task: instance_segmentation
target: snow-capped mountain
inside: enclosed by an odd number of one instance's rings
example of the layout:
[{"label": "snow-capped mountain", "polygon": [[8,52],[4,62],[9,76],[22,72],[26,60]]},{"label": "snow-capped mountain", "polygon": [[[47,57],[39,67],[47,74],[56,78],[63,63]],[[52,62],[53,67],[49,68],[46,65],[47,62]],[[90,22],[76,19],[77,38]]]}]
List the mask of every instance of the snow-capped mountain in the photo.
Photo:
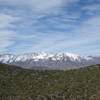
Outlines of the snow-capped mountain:
[{"label": "snow-capped mountain", "polygon": [[14,65],[20,66],[24,68],[35,69],[53,69],[51,70],[55,69],[62,70],[62,69],[64,70],[69,69],[76,68],[89,65],[100,64],[100,57],[84,56],[75,55],[70,53],[65,52],[65,53],[49,54],[42,52],[38,53],[31,53],[27,54],[13,55],[0,55],[0,62],[3,63]]}]

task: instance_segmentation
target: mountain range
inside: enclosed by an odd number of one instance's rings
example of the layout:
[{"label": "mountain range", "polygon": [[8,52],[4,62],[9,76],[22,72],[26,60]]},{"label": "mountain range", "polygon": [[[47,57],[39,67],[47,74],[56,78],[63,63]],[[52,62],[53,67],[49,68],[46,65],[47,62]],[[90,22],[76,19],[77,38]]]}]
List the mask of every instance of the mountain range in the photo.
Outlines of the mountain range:
[{"label": "mountain range", "polygon": [[31,69],[42,69],[57,70],[64,70],[76,68],[81,68],[79,67],[91,65],[100,64],[100,56],[81,56],[73,54],[67,52],[63,53],[49,54],[42,52],[38,53],[28,53],[15,55],[11,54],[1,54],[0,57],[0,62],[3,63],[11,65],[21,66],[22,68]]}]

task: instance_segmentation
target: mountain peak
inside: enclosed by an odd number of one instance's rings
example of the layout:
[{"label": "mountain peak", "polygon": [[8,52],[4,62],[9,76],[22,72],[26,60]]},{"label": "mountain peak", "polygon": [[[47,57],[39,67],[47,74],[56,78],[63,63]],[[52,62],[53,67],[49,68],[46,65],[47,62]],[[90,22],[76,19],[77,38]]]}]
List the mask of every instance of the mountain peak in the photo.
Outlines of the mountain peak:
[{"label": "mountain peak", "polygon": [[58,53],[54,54],[50,53],[40,52],[38,53],[29,53],[14,55],[0,55],[0,62],[8,64],[16,65],[21,66],[25,68],[32,68],[36,67],[36,66],[40,68],[41,66],[45,66],[42,68],[47,67],[47,68],[49,67],[51,69],[56,69],[54,68],[61,69],[66,69],[70,67],[71,68],[90,65],[96,64],[100,64],[100,57],[95,57],[81,56],[66,52],[62,53]]}]

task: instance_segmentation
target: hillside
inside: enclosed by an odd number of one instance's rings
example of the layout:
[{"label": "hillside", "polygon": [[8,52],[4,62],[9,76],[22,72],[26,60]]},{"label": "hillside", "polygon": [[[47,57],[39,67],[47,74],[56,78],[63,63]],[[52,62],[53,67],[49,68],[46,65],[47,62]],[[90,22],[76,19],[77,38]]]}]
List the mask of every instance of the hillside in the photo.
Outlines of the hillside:
[{"label": "hillside", "polygon": [[15,66],[11,66],[3,64],[0,64],[0,100],[100,100],[100,65],[91,66],[78,69],[71,70],[67,71],[63,71],[51,70],[53,71],[46,70],[42,71],[38,70],[29,70],[20,68]]}]

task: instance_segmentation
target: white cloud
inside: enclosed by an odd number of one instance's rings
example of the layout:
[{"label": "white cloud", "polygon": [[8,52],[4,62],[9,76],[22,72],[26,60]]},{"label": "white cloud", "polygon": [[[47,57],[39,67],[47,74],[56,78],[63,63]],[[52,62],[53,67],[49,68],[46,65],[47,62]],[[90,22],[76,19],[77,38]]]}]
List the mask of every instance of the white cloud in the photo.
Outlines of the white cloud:
[{"label": "white cloud", "polygon": [[11,24],[13,23],[11,22],[14,22],[18,20],[19,19],[10,15],[5,15],[7,14],[0,13],[0,28],[10,28],[15,26]]},{"label": "white cloud", "polygon": [[99,11],[100,13],[100,3],[95,3],[95,0],[93,3],[89,5],[84,5],[86,6],[82,7],[82,11],[83,9],[87,15],[92,15],[90,16],[94,15],[95,16]]},{"label": "white cloud", "polygon": [[9,30],[9,28],[13,28],[15,25],[12,24],[12,22],[15,22],[19,19],[10,15],[7,15],[3,13],[0,13],[0,52],[4,52],[7,51],[7,47],[8,47],[14,44],[14,40],[12,39],[18,34],[14,31]]},{"label": "white cloud", "polygon": [[8,47],[14,44],[14,41],[12,40],[16,35],[16,33],[12,31],[3,31],[5,30],[1,31],[0,29],[0,51],[5,52],[7,51],[7,47]]},{"label": "white cloud", "polygon": [[[99,16],[95,16],[83,22],[83,24],[79,26],[73,26],[74,28],[71,34],[71,31],[69,35],[69,33],[65,31],[66,32],[60,32],[56,30],[55,30],[50,31],[49,29],[47,33],[44,33],[40,32],[40,33],[33,30],[34,35],[30,34],[29,33],[29,37],[28,34],[24,36],[22,35],[20,38],[20,39],[28,41],[28,38],[30,42],[31,40],[31,43],[27,42],[27,43],[22,42],[14,48],[16,48],[16,50],[19,48],[23,50],[21,51],[22,53],[24,49],[25,51],[23,52],[35,52],[42,51],[51,52],[62,49],[62,50],[66,48],[77,48],[76,50],[82,46],[86,45],[84,48],[84,49],[88,47],[87,45],[90,44],[88,45],[93,46],[95,42],[100,40],[100,32],[99,28],[100,24],[97,22],[100,22],[100,18]],[[34,43],[33,40],[37,41],[37,43]],[[82,51],[81,49],[77,51]],[[38,27],[41,27],[41,23],[40,26]],[[91,51],[92,52],[93,48]]]},{"label": "white cloud", "polygon": [[[0,51],[5,51],[9,50],[7,48],[15,43],[17,39],[20,44],[17,44],[12,47],[13,53],[15,49],[16,49],[19,53],[22,48],[22,52],[42,51],[46,51],[51,52],[49,51],[54,51],[66,48],[72,48],[76,47],[78,48],[86,44],[86,45],[94,43],[96,41],[100,40],[100,29],[99,31],[100,23],[99,25],[100,20],[100,16],[94,16],[88,20],[84,18],[85,21],[81,21],[83,20],[79,17],[81,16],[80,9],[76,12],[76,8],[74,13],[74,11],[71,11],[73,12],[68,11],[67,7],[70,6],[70,3],[75,3],[81,0],[27,0],[0,0],[0,5],[8,6],[14,8],[14,10],[12,9],[3,9],[5,13],[0,13],[0,36],[2,45],[0,47]],[[99,8],[100,7],[97,5],[92,6],[91,4],[90,6],[86,6],[82,8],[83,10],[90,11],[97,11]],[[20,22],[18,26],[17,24],[17,31],[20,33],[16,33],[15,30],[8,30],[8,28],[12,28],[16,27],[15,21],[19,22],[17,21],[20,19]],[[66,7],[66,9],[62,10],[65,5]],[[66,30],[69,29],[70,29],[71,27],[72,31]],[[19,18],[15,16],[19,16],[20,18]],[[82,19],[84,17],[83,15]],[[19,48],[19,52],[18,50]]]},{"label": "white cloud", "polygon": [[100,4],[91,4],[93,5],[88,5],[83,7],[82,9],[85,10],[93,11],[100,10]]},{"label": "white cloud", "polygon": [[[73,33],[68,34],[65,32],[59,33],[61,32],[53,31],[52,31],[48,34],[52,34],[50,37],[50,35],[46,36],[45,34],[44,38],[40,36],[38,37],[41,37],[39,43],[35,45],[34,43],[34,47],[29,47],[31,48],[27,50],[32,51],[48,51],[46,52],[54,51],[58,49],[58,50],[66,48],[72,48],[76,47],[78,48],[82,46],[82,45],[86,45],[84,48],[87,48],[87,45],[93,46],[92,47],[94,46],[96,41],[100,41],[100,31],[99,26],[100,28],[100,23],[97,22],[100,22],[100,16],[98,15],[99,16],[95,16],[83,22],[83,24],[77,27],[75,25],[75,29],[71,32]],[[51,33],[57,33],[54,35]],[[92,53],[93,48],[91,51]],[[71,34],[73,35],[70,35]]]},{"label": "white cloud", "polygon": [[0,0],[0,4],[3,5],[9,6],[7,5],[13,6],[19,8],[24,8],[24,9],[28,8],[34,11],[42,13],[41,12],[41,11],[45,12],[44,11],[52,12],[53,10],[53,13],[56,9],[61,7],[65,5],[66,6],[70,5],[68,4],[70,3],[74,3],[80,1],[78,0]]}]

